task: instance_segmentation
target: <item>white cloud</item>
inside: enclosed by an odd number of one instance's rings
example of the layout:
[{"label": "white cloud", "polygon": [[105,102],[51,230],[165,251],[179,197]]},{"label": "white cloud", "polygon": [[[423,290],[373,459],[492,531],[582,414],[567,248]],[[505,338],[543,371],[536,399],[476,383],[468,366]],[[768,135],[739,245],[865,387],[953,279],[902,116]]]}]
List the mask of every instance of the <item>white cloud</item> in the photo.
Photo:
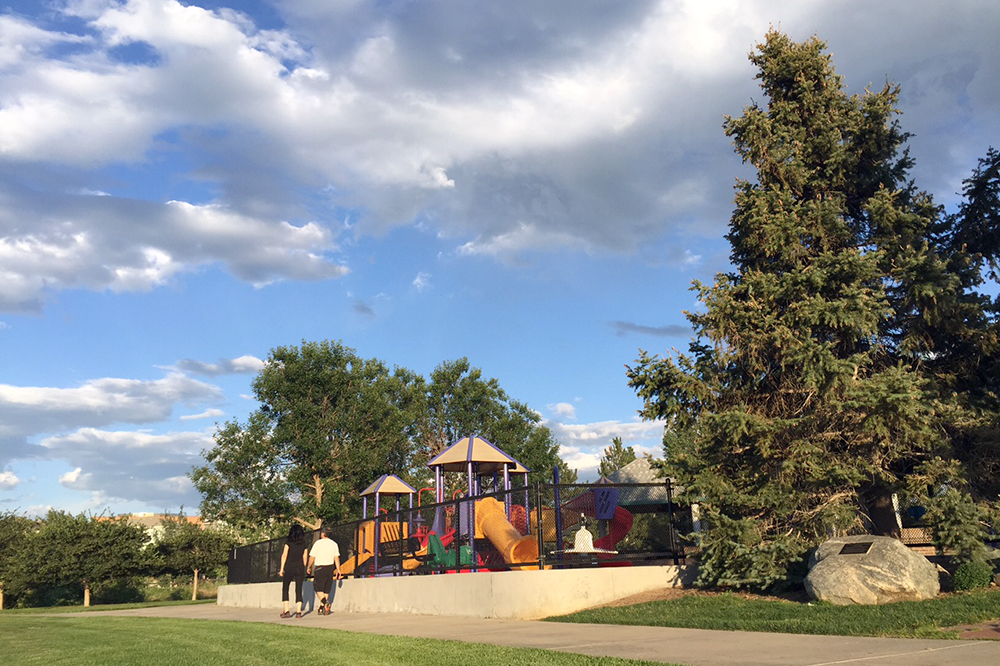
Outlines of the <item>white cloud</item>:
[{"label": "white cloud", "polygon": [[101,430],[93,428],[82,428],[72,433],[45,438],[40,442],[51,460],[66,460],[74,469],[60,477],[59,481],[64,486],[73,490],[101,493],[105,501],[109,498],[138,501],[155,506],[177,506],[181,504],[197,504],[200,499],[186,475],[194,465],[203,464],[201,453],[215,444],[210,434],[203,432],[178,432],[159,435],[142,432]]},{"label": "white cloud", "polygon": [[224,411],[217,409],[209,409],[200,413],[191,415],[184,415],[179,417],[179,421],[187,421],[214,418],[218,418],[224,415]]},{"label": "white cloud", "polygon": [[46,504],[35,504],[37,505],[32,505],[25,509],[25,515],[29,517],[44,517],[48,512],[54,508],[52,505]]},{"label": "white cloud", "polygon": [[[198,206],[174,201],[162,205],[104,197],[5,190],[0,178],[0,208],[0,310],[38,310],[48,290],[73,288],[108,289],[119,292],[148,290],[168,282],[179,273],[214,263],[222,263],[239,279],[260,285],[283,279],[316,280],[345,275],[347,268],[332,261],[329,254],[337,249],[329,230],[313,221],[297,227],[284,221],[270,222],[217,205]],[[33,222],[27,227],[19,221],[30,216]]]},{"label": "white cloud", "polygon": [[4,471],[0,471],[0,490],[11,490],[17,487],[20,483],[20,479],[11,471],[6,470]]},{"label": "white cloud", "polygon": [[[803,40],[820,30],[852,90],[890,78],[903,84],[904,129],[913,132],[918,183],[949,196],[997,132],[1000,114],[997,32],[1000,16],[979,2],[915,4],[905,15],[888,5],[832,0],[652,0],[589,6],[513,0],[500,13],[443,0],[416,3],[278,2],[285,29],[260,30],[247,15],[170,0],[74,1],[67,11],[89,22],[83,35],[67,35],[43,19],[0,18],[0,309],[38,310],[49,292],[70,288],[130,290],[151,289],[203,265],[222,264],[239,279],[261,286],[280,279],[315,280],[342,276],[348,269],[334,260],[343,208],[358,212],[350,234],[376,233],[417,221],[454,240],[460,254],[511,259],[530,251],[669,253],[683,236],[717,236],[731,210],[731,179],[741,168],[719,124],[759,96],[746,54],[772,24]],[[173,202],[129,200],[102,175],[101,166],[152,168],[172,155],[192,166],[158,174],[178,192]],[[143,44],[150,56],[123,63],[116,48]],[[699,263],[695,253],[675,253],[672,262]],[[212,194],[180,196],[192,187]]]},{"label": "white cloud", "polygon": [[59,477],[59,483],[67,488],[77,490],[86,490],[92,479],[92,475],[88,474],[83,474],[81,468],[77,466],[73,471],[65,473]]},{"label": "white cloud", "polygon": [[264,361],[252,355],[245,355],[232,359],[223,359],[213,364],[190,359],[185,359],[178,362],[177,368],[182,371],[195,374],[214,377],[214,376],[234,374],[246,374],[259,372],[265,365]]},{"label": "white cloud", "polygon": [[430,280],[431,278],[431,274],[424,272],[419,272],[412,284],[416,288],[418,292],[423,292],[431,286]]},{"label": "white cloud", "polygon": [[546,405],[549,411],[559,418],[563,418],[573,420],[576,418],[576,410],[574,405],[564,402]]},{"label": "white cloud", "polygon": [[75,388],[29,387],[0,384],[0,436],[17,437],[57,432],[80,427],[99,427],[119,422],[139,424],[163,421],[169,418],[176,404],[190,405],[221,400],[221,392],[218,387],[191,379],[179,373],[172,373],[161,379],[148,381],[110,378],[90,380]]},{"label": "white cloud", "polygon": [[566,424],[546,422],[547,426],[552,429],[557,439],[563,442],[569,442],[575,445],[606,442],[603,446],[609,445],[613,437],[621,437],[626,444],[632,441],[656,439],[661,440],[665,423],[661,421],[642,421],[638,419],[630,422],[614,421],[604,421],[582,424]]},{"label": "white cloud", "polygon": [[573,469],[577,469],[582,480],[596,478],[596,472],[605,448],[611,446],[613,438],[620,437],[626,446],[631,446],[638,456],[649,454],[655,457],[662,457],[662,439],[665,423],[661,421],[642,421],[637,419],[629,422],[615,421],[606,421],[578,424],[568,424],[545,420],[543,424],[551,430],[555,439],[560,442],[559,456]]}]

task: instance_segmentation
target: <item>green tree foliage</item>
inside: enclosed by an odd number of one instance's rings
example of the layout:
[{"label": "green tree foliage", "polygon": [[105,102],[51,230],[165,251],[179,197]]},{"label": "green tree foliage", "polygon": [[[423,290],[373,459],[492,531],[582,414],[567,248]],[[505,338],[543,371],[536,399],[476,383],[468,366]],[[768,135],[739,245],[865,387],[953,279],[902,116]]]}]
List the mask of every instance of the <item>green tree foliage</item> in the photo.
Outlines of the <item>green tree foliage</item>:
[{"label": "green tree foliage", "polygon": [[556,463],[572,475],[558,456],[558,444],[535,411],[508,396],[496,379],[487,379],[465,359],[441,363],[432,373],[429,381],[401,367],[391,371],[378,359],[363,359],[341,343],[302,343],[301,347],[280,347],[272,351],[265,367],[252,384],[261,406],[244,424],[231,421],[218,430],[215,447],[204,453],[207,465],[193,469],[190,477],[203,496],[201,516],[235,525],[245,533],[258,527],[275,534],[294,519],[313,529],[325,521],[341,520],[359,515],[360,492],[381,474],[395,473],[419,486],[430,482],[426,462],[446,446],[466,435],[480,434],[547,479]]},{"label": "green tree foliage", "polygon": [[73,515],[58,511],[50,511],[30,540],[21,563],[29,572],[27,576],[33,589],[54,586],[72,587],[82,592],[84,606],[90,606],[92,588],[126,580],[147,571],[148,561],[144,548],[147,538],[144,529],[128,523],[126,519],[101,516]]},{"label": "green tree foliage", "polygon": [[625,447],[620,437],[614,437],[612,440],[612,445],[604,449],[598,468],[598,472],[601,477],[607,477],[619,469],[636,460],[636,455],[632,446]]},{"label": "green tree foliage", "polygon": [[193,575],[192,600],[197,600],[199,576],[208,572],[214,572],[226,566],[231,548],[235,545],[228,535],[210,528],[203,528],[187,520],[182,514],[162,521],[162,532],[156,540],[155,549],[162,572],[177,575]]},{"label": "green tree foliage", "polygon": [[[275,348],[251,386],[261,405],[245,428],[229,423],[219,434],[220,447],[205,453],[208,465],[192,471],[193,484],[205,496],[201,509],[203,516],[236,520],[239,524],[282,522],[294,518],[313,530],[325,521],[345,519],[359,504],[358,493],[381,473],[406,473],[410,467],[413,426],[422,410],[422,379],[401,368],[391,371],[378,359],[364,359],[341,343],[325,341]],[[239,479],[245,470],[251,475]]]},{"label": "green tree foliage", "polygon": [[18,598],[28,589],[28,567],[23,566],[24,553],[28,548],[29,541],[36,526],[35,521],[11,512],[0,513],[0,611],[6,606],[16,605]]},{"label": "green tree foliage", "polygon": [[[692,501],[700,501],[704,523],[701,583],[721,586],[767,588],[783,582],[809,549],[833,533],[866,528],[889,534],[897,527],[890,499],[918,464],[934,455],[951,456],[953,441],[944,421],[965,408],[953,397],[960,363],[983,361],[996,351],[981,334],[996,329],[982,297],[975,293],[975,259],[956,241],[947,245],[939,207],[904,180],[912,161],[901,146],[907,137],[895,120],[898,89],[890,85],[863,95],[847,95],[822,42],[815,38],[800,44],[773,30],[750,56],[768,104],[749,106],[740,118],[726,118],[725,129],[742,158],[756,169],[756,180],[738,181],[730,232],[733,272],[719,275],[711,286],[694,283],[704,309],[688,316],[697,335],[688,355],[664,359],[643,352],[628,378],[645,402],[643,416],[668,421],[664,466]],[[962,276],[954,267],[973,266]]]},{"label": "green tree foliage", "polygon": [[208,465],[194,468],[191,473],[192,482],[202,495],[201,514],[230,525],[240,533],[252,538],[269,538],[278,530],[287,528],[283,521],[295,513],[296,505],[292,498],[296,496],[296,484],[283,472],[289,464],[282,448],[271,445],[272,421],[268,415],[257,409],[243,425],[234,420],[224,424],[215,434],[215,446],[203,453]]},{"label": "green tree foliage", "polygon": [[496,378],[484,379],[480,369],[472,367],[467,357],[439,364],[430,375],[430,381],[427,387],[426,414],[421,423],[418,448],[421,453],[419,462],[425,462],[452,443],[465,436],[479,435],[499,447],[542,478],[550,479],[554,465],[561,465],[561,473],[573,474],[558,456],[559,445],[548,428],[542,425],[540,415],[522,402],[512,399],[500,386]]}]

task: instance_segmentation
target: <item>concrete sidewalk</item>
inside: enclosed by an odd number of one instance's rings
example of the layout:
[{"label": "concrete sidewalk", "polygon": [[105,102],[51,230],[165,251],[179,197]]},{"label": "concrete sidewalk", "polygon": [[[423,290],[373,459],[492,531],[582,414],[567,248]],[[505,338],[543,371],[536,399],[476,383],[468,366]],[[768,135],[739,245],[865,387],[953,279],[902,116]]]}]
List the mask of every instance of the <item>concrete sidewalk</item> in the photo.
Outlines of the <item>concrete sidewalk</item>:
[{"label": "concrete sidewalk", "polygon": [[844,664],[855,666],[985,666],[1000,664],[1000,641],[932,640],[822,636],[583,624],[391,614],[336,613],[330,616],[319,616],[311,612],[301,619],[280,619],[276,610],[226,607],[204,605],[89,612],[86,616],[113,615],[278,623],[306,627],[335,629],[347,631],[472,642],[517,647],[529,647],[596,656],[608,656],[702,666],[830,666]]}]

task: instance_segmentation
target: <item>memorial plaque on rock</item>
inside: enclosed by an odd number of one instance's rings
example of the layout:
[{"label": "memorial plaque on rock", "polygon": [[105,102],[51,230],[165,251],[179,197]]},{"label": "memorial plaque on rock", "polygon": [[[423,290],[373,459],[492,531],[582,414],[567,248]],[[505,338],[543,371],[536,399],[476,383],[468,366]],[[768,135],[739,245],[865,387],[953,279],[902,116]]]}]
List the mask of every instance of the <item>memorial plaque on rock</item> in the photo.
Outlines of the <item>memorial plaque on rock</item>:
[{"label": "memorial plaque on rock", "polygon": [[840,555],[867,554],[872,545],[872,542],[858,542],[854,543],[848,543],[843,546],[839,552]]}]

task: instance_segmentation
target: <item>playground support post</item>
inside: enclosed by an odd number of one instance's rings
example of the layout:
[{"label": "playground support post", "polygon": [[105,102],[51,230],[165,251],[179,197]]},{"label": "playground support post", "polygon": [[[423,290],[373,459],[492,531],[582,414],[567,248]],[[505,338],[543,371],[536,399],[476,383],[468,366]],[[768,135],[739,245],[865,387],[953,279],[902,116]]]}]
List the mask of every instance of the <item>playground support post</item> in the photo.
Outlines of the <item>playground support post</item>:
[{"label": "playground support post", "polygon": [[[545,563],[544,540],[543,515],[543,507],[541,499],[541,484],[535,480],[536,516],[536,532],[535,536],[538,544],[539,570],[544,570]],[[530,530],[530,513],[526,509],[526,521]],[[527,491],[526,493],[526,502],[527,500]]]}]

